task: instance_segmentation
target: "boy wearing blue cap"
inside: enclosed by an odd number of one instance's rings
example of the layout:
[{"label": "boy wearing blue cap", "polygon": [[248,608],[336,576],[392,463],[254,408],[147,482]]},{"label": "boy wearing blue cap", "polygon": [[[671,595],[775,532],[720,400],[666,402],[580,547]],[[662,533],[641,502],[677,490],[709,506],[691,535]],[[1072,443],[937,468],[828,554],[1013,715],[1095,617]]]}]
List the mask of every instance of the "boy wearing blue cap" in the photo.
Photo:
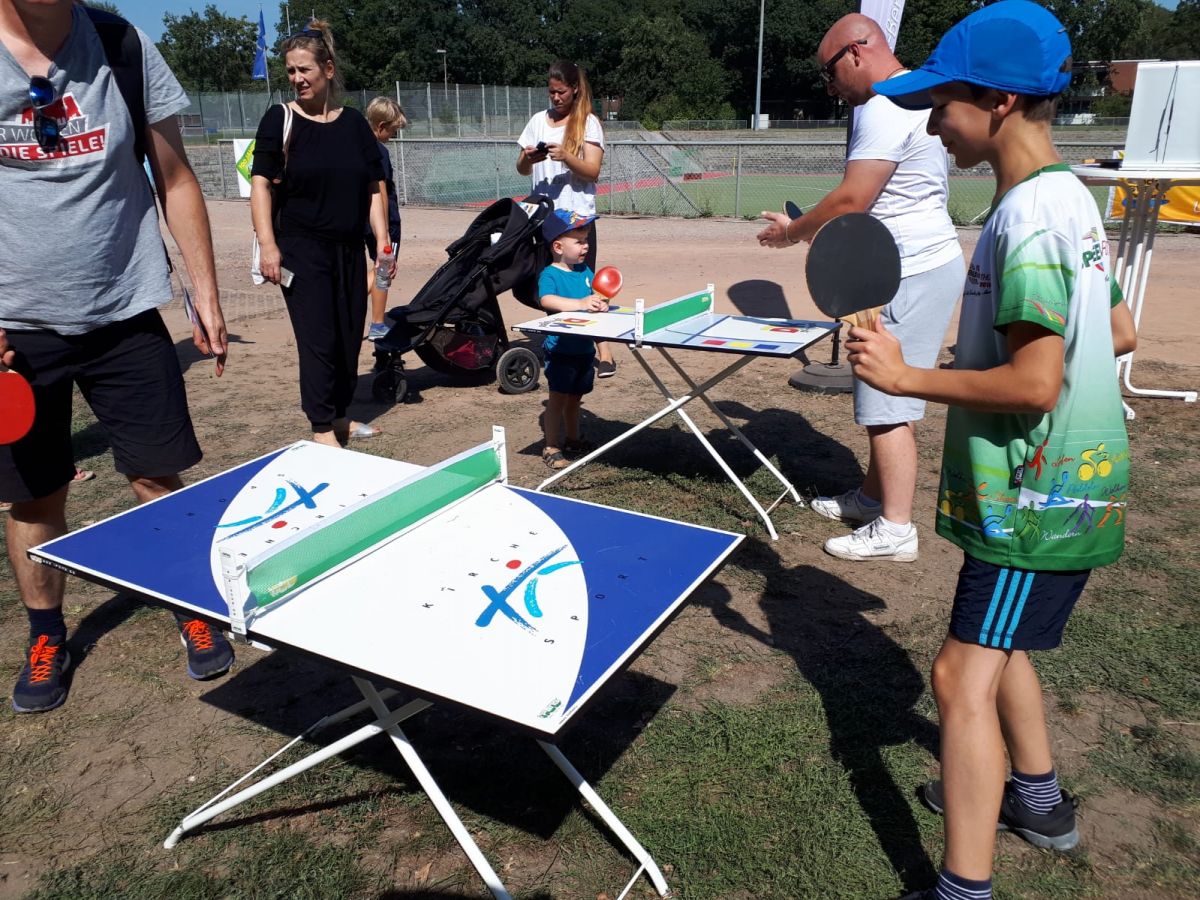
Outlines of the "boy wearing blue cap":
[{"label": "boy wearing blue cap", "polygon": [[[988,161],[996,177],[996,196],[967,273],[954,369],[915,369],[904,364],[898,342],[882,327],[851,330],[847,350],[856,376],[884,392],[949,404],[936,530],[965,551],[946,639],[933,665],[932,683],[940,714],[942,779],[923,786],[923,802],[945,816],[946,857],[936,888],[914,896],[979,900],[990,898],[995,831],[1010,829],[1039,847],[1066,850],[1078,843],[1074,799],[1059,788],[1045,722],[1041,686],[1026,651],[1055,648],[1092,568],[1114,562],[1122,551],[1130,453],[1113,356],[1134,349],[1133,322],[1110,270],[1108,246],[1095,202],[1055,152],[1050,133],[1057,95],[1070,83],[1071,47],[1063,26],[1049,11],[1025,0],[1002,0],[972,14],[948,31],[922,69],[874,85],[875,90],[905,108],[931,108],[929,126],[962,168]],[[1005,781],[1005,748],[1012,775]]]},{"label": "boy wearing blue cap", "polygon": [[[591,449],[581,438],[580,423],[582,397],[594,388],[596,344],[593,339],[568,335],[548,335],[543,342],[544,366],[549,392],[543,418],[544,445],[542,456],[547,467],[557,470],[569,465],[568,458]],[[578,311],[583,312],[602,312],[608,309],[608,301],[592,289],[593,272],[584,261],[588,251],[588,229],[598,216],[560,209],[548,216],[543,225],[543,235],[550,247],[553,261],[539,276],[539,303],[548,312]]]}]

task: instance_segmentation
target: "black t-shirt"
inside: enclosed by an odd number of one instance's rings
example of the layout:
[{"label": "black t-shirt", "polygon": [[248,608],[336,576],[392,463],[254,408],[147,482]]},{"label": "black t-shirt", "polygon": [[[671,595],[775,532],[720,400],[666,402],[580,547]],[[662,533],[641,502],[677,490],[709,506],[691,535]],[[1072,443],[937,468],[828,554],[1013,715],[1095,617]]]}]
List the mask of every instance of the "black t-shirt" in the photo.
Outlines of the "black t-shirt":
[{"label": "black t-shirt", "polygon": [[361,243],[370,208],[370,185],[385,178],[377,141],[364,117],[355,109],[345,106],[336,119],[329,122],[316,122],[294,113],[285,172],[282,148],[283,112],[281,105],[273,105],[263,117],[257,132],[252,173],[272,180],[284,175],[276,193],[277,233],[282,236],[301,235],[345,243]]}]

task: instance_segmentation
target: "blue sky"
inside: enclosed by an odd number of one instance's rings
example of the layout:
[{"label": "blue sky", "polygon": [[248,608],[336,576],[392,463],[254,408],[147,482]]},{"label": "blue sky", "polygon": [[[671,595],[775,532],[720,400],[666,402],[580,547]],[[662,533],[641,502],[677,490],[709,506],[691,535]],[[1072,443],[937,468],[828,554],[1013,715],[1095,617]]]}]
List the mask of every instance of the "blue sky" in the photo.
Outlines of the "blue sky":
[{"label": "blue sky", "polygon": [[[156,41],[161,39],[163,15],[169,12],[175,15],[183,15],[193,10],[201,12],[210,2],[225,14],[237,17],[243,16],[257,23],[260,4],[254,0],[196,0],[192,3],[170,2],[166,0],[111,0],[126,18]],[[268,40],[273,42],[276,32],[276,21],[279,17],[279,2],[265,2],[260,5],[265,17]],[[307,13],[311,11],[311,4],[298,2],[293,5],[293,19],[299,16],[307,19]]]},{"label": "blue sky", "polygon": [[[257,21],[260,5],[264,13],[268,39],[274,39],[279,9],[278,2],[257,3],[252,0],[197,0],[190,4],[160,0],[113,0],[124,16],[145,32],[156,41],[161,38],[163,14],[169,12],[178,15],[185,14],[193,9],[200,11],[210,2],[227,15],[244,16],[252,21]],[[313,5],[299,0],[291,5],[292,11],[293,27],[298,27],[298,20],[305,20]],[[1156,0],[1160,5],[1173,10],[1179,0]]]}]

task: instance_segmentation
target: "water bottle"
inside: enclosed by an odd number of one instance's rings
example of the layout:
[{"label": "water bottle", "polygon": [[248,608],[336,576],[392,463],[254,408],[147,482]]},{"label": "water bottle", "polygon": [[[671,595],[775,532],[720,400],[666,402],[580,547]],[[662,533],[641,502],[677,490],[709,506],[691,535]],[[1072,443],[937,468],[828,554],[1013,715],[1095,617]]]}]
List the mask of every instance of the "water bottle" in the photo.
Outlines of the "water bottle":
[{"label": "water bottle", "polygon": [[395,252],[392,245],[386,245],[378,255],[375,273],[375,288],[385,291],[389,289],[392,278],[389,271],[395,259]]}]

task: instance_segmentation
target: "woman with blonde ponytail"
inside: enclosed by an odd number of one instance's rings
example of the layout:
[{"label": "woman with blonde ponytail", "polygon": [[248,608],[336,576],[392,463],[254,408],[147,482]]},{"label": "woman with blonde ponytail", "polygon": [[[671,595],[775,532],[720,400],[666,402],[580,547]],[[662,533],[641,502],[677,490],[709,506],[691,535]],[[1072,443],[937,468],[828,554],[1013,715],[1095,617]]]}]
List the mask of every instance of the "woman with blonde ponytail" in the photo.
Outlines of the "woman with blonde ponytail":
[{"label": "woman with blonde ponytail", "polygon": [[[517,173],[532,177],[532,191],[552,198],[557,209],[593,216],[596,212],[595,194],[604,154],[604,139],[600,121],[592,112],[592,93],[584,70],[570,61],[560,60],[551,65],[548,74],[549,109],[536,114],[528,123],[518,139],[520,150],[516,164]],[[602,378],[616,374],[610,346],[597,341],[597,375]],[[595,221],[588,228],[588,248],[584,262],[595,272],[598,258]]]},{"label": "woman with blonde ponytail", "polygon": [[364,285],[368,282],[362,240],[368,224],[379,246],[390,244],[385,194],[380,191],[385,176],[377,141],[366,119],[356,109],[335,103],[342,83],[328,24],[314,20],[283,43],[282,51],[295,100],[269,108],[261,120],[257,134],[252,172],[251,212],[260,247],[260,271],[268,281],[280,284],[296,339],[299,362],[301,408],[311,424],[314,441],[334,445],[379,434],[378,428],[351,420],[347,410],[354,394],[366,315]]}]

